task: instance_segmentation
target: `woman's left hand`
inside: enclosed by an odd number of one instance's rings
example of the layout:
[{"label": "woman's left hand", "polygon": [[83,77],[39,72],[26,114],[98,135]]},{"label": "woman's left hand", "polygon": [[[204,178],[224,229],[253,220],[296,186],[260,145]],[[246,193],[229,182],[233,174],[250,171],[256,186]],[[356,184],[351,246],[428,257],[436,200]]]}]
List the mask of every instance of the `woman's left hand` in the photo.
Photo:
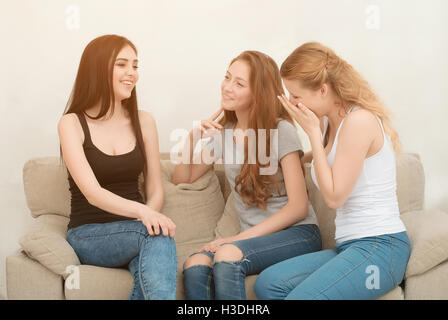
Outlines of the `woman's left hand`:
[{"label": "woman's left hand", "polygon": [[297,122],[303,129],[308,136],[310,136],[315,133],[320,134],[320,123],[319,119],[314,112],[301,103],[298,104],[298,106],[294,106],[286,97],[283,93],[282,96],[277,96],[281,102],[283,106],[291,117],[297,121]]},{"label": "woman's left hand", "polygon": [[229,237],[225,238],[220,238],[215,240],[208,243],[202,247],[200,251],[206,251],[214,253],[217,251],[218,247],[225,243],[236,241],[232,238],[234,237]]}]

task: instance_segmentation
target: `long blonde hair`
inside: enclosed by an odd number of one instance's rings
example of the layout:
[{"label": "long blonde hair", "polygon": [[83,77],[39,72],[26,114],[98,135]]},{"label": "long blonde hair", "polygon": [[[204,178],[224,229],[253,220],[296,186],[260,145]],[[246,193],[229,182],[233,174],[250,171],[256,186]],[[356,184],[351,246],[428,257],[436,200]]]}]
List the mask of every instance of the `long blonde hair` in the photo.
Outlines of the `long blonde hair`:
[{"label": "long blonde hair", "polygon": [[280,69],[281,77],[290,80],[299,80],[306,89],[317,90],[321,88],[324,83],[328,84],[342,101],[344,109],[357,105],[361,106],[370,111],[381,119],[386,134],[390,137],[395,154],[401,153],[401,143],[397,132],[393,127],[391,121],[391,113],[388,109],[373,91],[368,83],[352,66],[335,54],[333,50],[317,42],[309,42],[302,45],[293,51],[282,64]]}]

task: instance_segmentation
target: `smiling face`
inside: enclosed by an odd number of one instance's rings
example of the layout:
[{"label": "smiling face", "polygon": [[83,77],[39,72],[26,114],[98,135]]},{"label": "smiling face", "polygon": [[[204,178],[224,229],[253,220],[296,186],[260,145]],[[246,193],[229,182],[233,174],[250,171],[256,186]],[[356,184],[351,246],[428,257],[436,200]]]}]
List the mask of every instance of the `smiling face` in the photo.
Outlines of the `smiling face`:
[{"label": "smiling face", "polygon": [[121,49],[116,58],[113,69],[113,84],[115,99],[117,101],[121,101],[130,97],[131,93],[135,86],[137,82],[139,77],[137,69],[138,67],[138,62],[136,54],[134,50],[128,45]]},{"label": "smiling face", "polygon": [[250,76],[250,68],[244,61],[236,60],[230,65],[222,82],[221,87],[221,91],[222,95],[221,104],[224,109],[230,111],[241,111],[247,109],[250,105],[252,99],[252,95],[249,82]]},{"label": "smiling face", "polygon": [[291,80],[283,79],[284,84],[286,88],[289,93],[289,100],[292,104],[296,106],[299,102],[303,104],[312,111],[319,117],[327,114],[328,110],[328,97],[329,99],[328,90],[329,88],[327,84],[324,84],[321,88],[317,90],[313,90],[306,88],[304,88],[298,80]]}]

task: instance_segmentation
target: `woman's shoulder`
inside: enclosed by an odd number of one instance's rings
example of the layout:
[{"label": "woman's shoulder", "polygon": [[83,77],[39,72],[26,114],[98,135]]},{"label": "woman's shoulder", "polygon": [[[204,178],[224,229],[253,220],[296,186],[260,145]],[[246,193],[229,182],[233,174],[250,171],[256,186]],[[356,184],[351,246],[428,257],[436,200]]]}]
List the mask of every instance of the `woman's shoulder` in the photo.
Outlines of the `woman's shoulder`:
[{"label": "woman's shoulder", "polygon": [[74,113],[69,113],[62,115],[62,116],[59,121],[59,123],[65,124],[70,123],[72,123],[77,120],[77,115]]},{"label": "woman's shoulder", "polygon": [[81,128],[81,126],[77,116],[75,113],[66,113],[68,114],[64,114],[60,119],[58,123],[58,130],[67,130]]},{"label": "woman's shoulder", "polygon": [[360,107],[348,113],[345,120],[344,121],[346,127],[351,127],[364,128],[368,129],[369,128],[376,128],[378,120],[377,119],[376,115],[371,111],[367,109]]},{"label": "woman's shoulder", "polygon": [[156,128],[156,124],[154,116],[149,112],[144,110],[139,109],[138,111],[138,115],[142,131],[149,129],[151,130]]},{"label": "woman's shoulder", "polygon": [[354,117],[365,118],[369,118],[374,119],[375,117],[375,113],[370,110],[363,107],[357,106],[356,106],[348,113],[347,118],[352,117],[352,118]]},{"label": "woman's shoulder", "polygon": [[303,154],[303,149],[301,141],[299,137],[297,129],[295,125],[291,120],[283,119],[279,119],[277,126],[279,149],[280,153],[286,152],[290,152],[292,150],[301,150],[300,154]]},{"label": "woman's shoulder", "polygon": [[68,137],[78,137],[82,143],[84,140],[84,134],[81,123],[80,122],[77,115],[74,113],[67,113],[69,114],[64,114],[59,121],[58,124],[57,129],[58,127],[58,133],[61,138],[63,136]]},{"label": "woman's shoulder", "polygon": [[284,118],[278,118],[277,127],[278,130],[281,131],[296,131],[296,128],[292,120],[282,119]]},{"label": "woman's shoulder", "polygon": [[149,112],[142,110],[139,109],[138,112],[139,119],[142,136],[144,141],[148,141],[158,136],[156,122],[154,116]]},{"label": "woman's shoulder", "polygon": [[380,129],[377,117],[373,112],[364,108],[358,108],[350,112],[345,118],[343,127],[341,129],[341,136],[352,137],[350,138],[356,137],[359,139],[365,140],[366,142],[372,140]]},{"label": "woman's shoulder", "polygon": [[153,122],[155,121],[153,116],[150,112],[140,109],[138,111],[138,115],[141,122]]}]

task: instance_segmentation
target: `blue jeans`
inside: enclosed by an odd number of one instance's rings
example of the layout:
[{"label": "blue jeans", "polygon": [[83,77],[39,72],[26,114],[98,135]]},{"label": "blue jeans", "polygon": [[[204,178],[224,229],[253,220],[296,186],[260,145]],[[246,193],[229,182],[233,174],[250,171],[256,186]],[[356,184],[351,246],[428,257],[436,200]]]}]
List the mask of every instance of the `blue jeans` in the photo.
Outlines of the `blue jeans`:
[{"label": "blue jeans", "polygon": [[87,224],[68,230],[67,240],[78,256],[82,264],[113,268],[122,267],[128,267],[134,279],[134,286],[129,297],[132,300],[150,300],[175,299],[176,295],[177,265],[177,256],[175,244],[173,238],[161,236],[150,236],[146,228],[141,221],[129,220],[116,222]]},{"label": "blue jeans", "polygon": [[261,273],[255,284],[255,293],[259,299],[270,300],[282,299],[301,300],[317,300],[321,299],[338,300],[362,300],[379,298],[399,285],[403,279],[410,254],[410,246],[406,231],[401,233],[389,234],[346,241],[336,245],[334,250],[326,250],[297,257],[281,262],[268,268]]},{"label": "blue jeans", "polygon": [[[185,290],[187,299],[202,300],[210,299],[227,300],[243,300],[246,298],[245,289],[245,279],[246,275],[257,274],[269,266],[286,259],[299,255],[316,251],[321,250],[321,237],[319,229],[315,224],[303,225],[293,226],[275,233],[259,237],[238,241],[230,243],[239,248],[243,255],[242,259],[238,261],[228,261],[214,262],[212,267],[205,265],[195,265],[183,270]],[[194,254],[204,254],[213,259],[214,253],[202,251]]]}]

